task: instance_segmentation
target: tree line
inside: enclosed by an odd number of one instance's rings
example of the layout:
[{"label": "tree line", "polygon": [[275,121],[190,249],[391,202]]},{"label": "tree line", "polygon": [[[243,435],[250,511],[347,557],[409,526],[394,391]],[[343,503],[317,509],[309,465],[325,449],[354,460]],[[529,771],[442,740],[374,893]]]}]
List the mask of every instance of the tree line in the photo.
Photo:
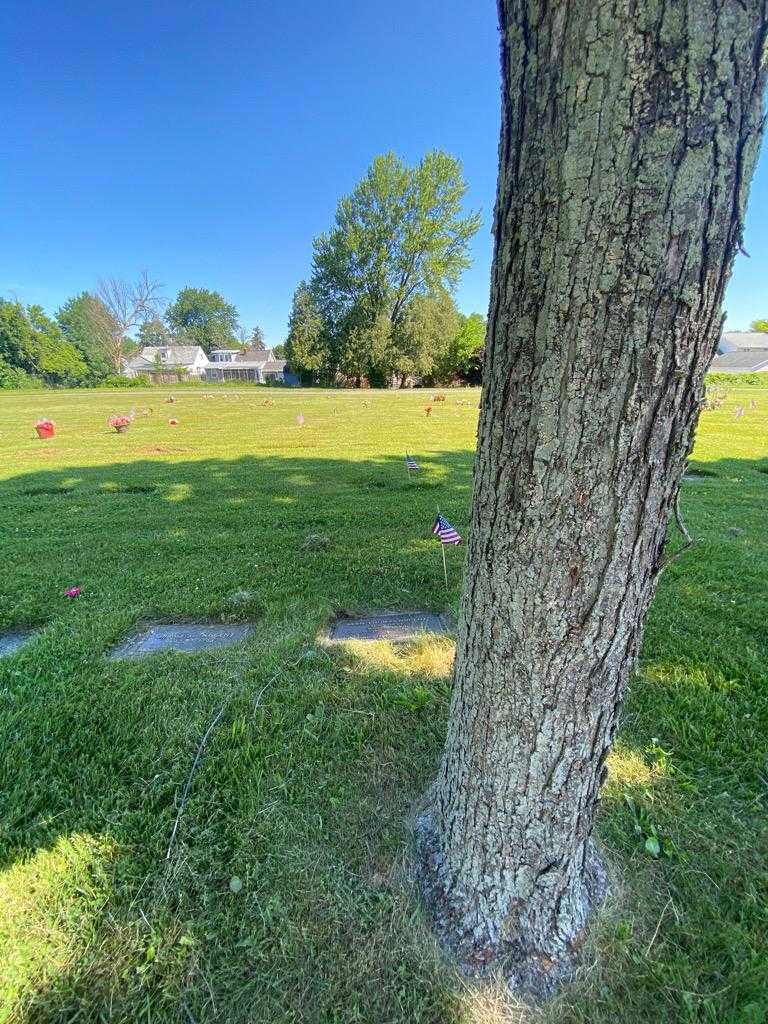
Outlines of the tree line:
[{"label": "tree line", "polygon": [[[300,283],[294,294],[286,343],[273,350],[309,383],[387,386],[446,384],[456,381],[479,382],[486,323],[482,314],[460,314],[452,294],[469,263],[468,246],[481,224],[480,213],[462,211],[467,188],[458,159],[435,150],[411,168],[391,153],[377,157],[353,193],[340,200],[332,229],[314,240],[311,279]],[[114,278],[101,279],[94,289],[70,298],[51,319],[40,306],[0,299],[0,387],[21,387],[40,382],[53,386],[75,386],[101,383],[120,376],[125,360],[140,347],[197,343],[209,354],[215,347],[264,349],[264,335],[258,326],[248,333],[240,328],[237,308],[216,291],[197,287],[184,287],[169,305],[161,295],[161,284],[144,272],[133,283]]]},{"label": "tree line", "polygon": [[481,224],[480,214],[462,212],[467,188],[459,161],[442,151],[431,151],[415,167],[409,167],[392,153],[378,156],[354,191],[338,203],[333,229],[314,240],[311,280],[301,282],[294,293],[285,352],[291,368],[313,382],[382,385],[448,383],[456,379],[478,381],[486,324],[482,314],[461,315],[452,295],[463,271],[470,265],[468,246]]},{"label": "tree line", "polygon": [[178,344],[199,345],[208,353],[222,347],[264,350],[264,333],[258,325],[249,333],[240,328],[238,310],[219,293],[205,288],[185,287],[169,305],[161,294],[161,285],[144,272],[133,283],[111,278],[101,280],[93,291],[82,293],[69,299],[51,319],[39,305],[24,306],[20,302],[0,299],[0,388],[20,388],[42,384],[50,386],[85,386],[118,381],[125,360],[144,347]]}]

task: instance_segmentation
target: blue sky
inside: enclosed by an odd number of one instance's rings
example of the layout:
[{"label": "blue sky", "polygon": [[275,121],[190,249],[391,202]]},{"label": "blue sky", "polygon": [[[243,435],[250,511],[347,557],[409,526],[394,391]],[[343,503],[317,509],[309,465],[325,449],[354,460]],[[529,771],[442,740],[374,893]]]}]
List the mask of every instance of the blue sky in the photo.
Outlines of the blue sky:
[{"label": "blue sky", "polygon": [[[485,221],[473,245],[473,267],[464,277],[456,298],[465,312],[487,308],[499,111],[498,40],[493,0],[389,0],[329,0],[288,4],[250,0],[69,0],[65,3],[8,1],[0,19],[0,93],[4,120],[0,188],[0,294],[55,309],[69,296],[94,285],[99,276],[133,277],[144,268],[162,281],[169,300],[185,284],[216,288],[238,307],[244,327],[261,324],[271,345],[283,340],[293,288],[310,269],[312,237],[330,226],[338,198],[352,188],[376,154],[391,149],[412,163],[430,148],[440,147],[462,159],[469,187],[468,208],[481,209]],[[744,245],[752,258],[739,257],[726,302],[730,327],[744,327],[756,316],[768,316],[768,154],[764,153],[753,187]]]}]

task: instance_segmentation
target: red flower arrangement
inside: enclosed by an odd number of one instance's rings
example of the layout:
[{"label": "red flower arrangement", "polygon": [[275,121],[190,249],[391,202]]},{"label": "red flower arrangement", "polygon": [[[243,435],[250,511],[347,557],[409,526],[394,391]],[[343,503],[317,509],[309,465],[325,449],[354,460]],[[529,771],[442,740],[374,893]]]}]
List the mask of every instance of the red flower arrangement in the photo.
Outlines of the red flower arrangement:
[{"label": "red flower arrangement", "polygon": [[50,419],[41,419],[36,422],[35,429],[39,438],[46,439],[54,436],[55,432],[55,424]]},{"label": "red flower arrangement", "polygon": [[124,414],[122,415],[111,415],[108,420],[108,425],[113,428],[119,433],[127,431],[132,421],[130,416]]}]

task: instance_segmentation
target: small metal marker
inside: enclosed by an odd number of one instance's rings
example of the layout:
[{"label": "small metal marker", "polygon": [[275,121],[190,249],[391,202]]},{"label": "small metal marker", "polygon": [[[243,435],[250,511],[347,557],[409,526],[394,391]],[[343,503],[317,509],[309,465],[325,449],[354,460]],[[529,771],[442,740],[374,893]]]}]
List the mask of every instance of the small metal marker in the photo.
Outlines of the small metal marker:
[{"label": "small metal marker", "polygon": [[254,629],[252,624],[220,624],[190,623],[184,624],[151,626],[125,641],[109,653],[110,659],[140,658],[149,655],[170,651],[181,653],[197,653],[230,646],[247,639]]},{"label": "small metal marker", "polygon": [[14,655],[30,641],[35,634],[35,630],[19,630],[0,635],[0,658]]},{"label": "small metal marker", "polygon": [[395,642],[403,642],[424,634],[433,634],[446,635],[449,631],[443,616],[436,613],[424,611],[415,612],[385,612],[364,616],[337,619],[330,627],[329,638],[333,641],[360,640],[364,641],[387,640]]}]

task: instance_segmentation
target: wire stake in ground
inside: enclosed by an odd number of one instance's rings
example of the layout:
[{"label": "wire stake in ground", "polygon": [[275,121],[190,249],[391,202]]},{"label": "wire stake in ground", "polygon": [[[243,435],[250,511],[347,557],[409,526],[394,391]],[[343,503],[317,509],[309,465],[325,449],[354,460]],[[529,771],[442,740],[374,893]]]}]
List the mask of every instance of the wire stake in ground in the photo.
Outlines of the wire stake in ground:
[{"label": "wire stake in ground", "polygon": [[[243,686],[234,689],[230,694],[225,702],[221,705],[202,738],[199,745],[194,759],[183,791],[166,854],[165,861],[169,860],[176,837],[180,821],[190,790],[194,775],[199,765],[206,745],[212,733],[235,694],[241,691]],[[254,706],[254,711],[260,704],[263,696],[266,691],[279,677],[283,670],[278,670],[261,690],[256,699]],[[286,668],[293,669],[297,668],[302,659],[300,658]]]},{"label": "wire stake in ground", "polygon": [[208,727],[199,745],[188,777],[184,788],[171,835],[166,855],[166,861],[170,859],[172,849],[175,839],[182,814],[186,803],[193,778],[200,761],[207,742],[213,730],[222,716],[226,705],[222,705],[218,710],[214,718]]},{"label": "wire stake in ground", "polygon": [[675,552],[668,555],[662,563],[658,571],[658,576],[674,561],[691,548],[695,543],[694,539],[689,532],[683,519],[680,507],[680,492],[679,489],[673,505],[673,510],[676,522],[685,542],[680,549]]}]

